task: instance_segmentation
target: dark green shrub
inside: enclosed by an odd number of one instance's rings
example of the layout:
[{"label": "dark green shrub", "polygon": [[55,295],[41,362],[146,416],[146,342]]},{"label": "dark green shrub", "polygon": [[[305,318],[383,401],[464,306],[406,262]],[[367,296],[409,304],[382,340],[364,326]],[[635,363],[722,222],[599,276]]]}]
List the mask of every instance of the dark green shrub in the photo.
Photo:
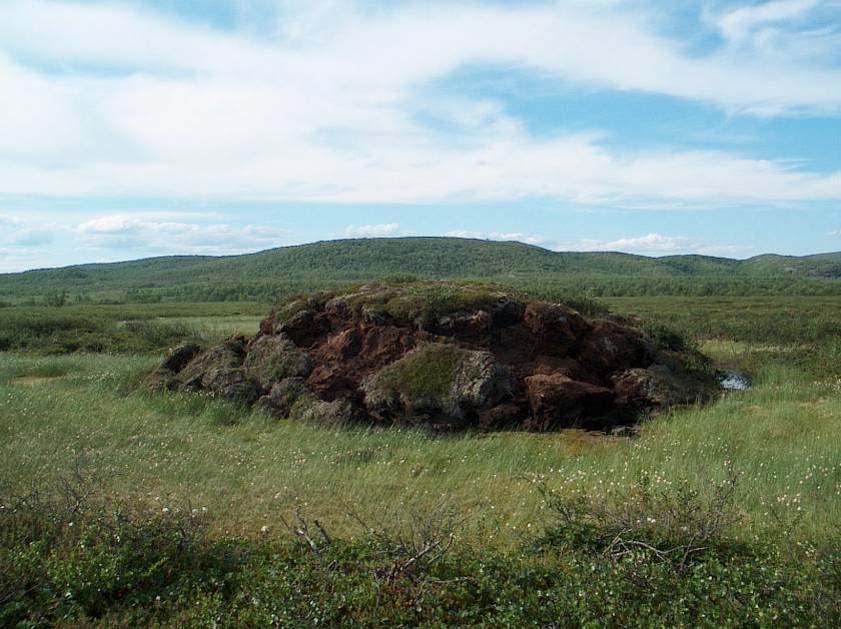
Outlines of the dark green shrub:
[{"label": "dark green shrub", "polygon": [[68,294],[66,290],[61,290],[57,289],[49,292],[44,296],[44,304],[51,307],[61,307],[67,304],[68,298]]},{"label": "dark green shrub", "polygon": [[652,324],[644,326],[643,330],[655,343],[658,349],[680,352],[695,349],[697,344],[692,340],[688,339],[686,335],[668,326],[661,324]]},{"label": "dark green shrub", "polygon": [[[839,549],[807,549],[802,557],[766,544],[726,545],[715,506],[692,495],[663,501],[652,489],[641,488],[637,503],[659,510],[666,520],[660,531],[635,529],[633,539],[643,540],[658,552],[641,547],[617,557],[614,531],[624,511],[582,502],[565,503],[541,541],[525,540],[525,551],[504,552],[489,548],[480,539],[452,545],[463,530],[440,510],[410,519],[398,528],[363,525],[363,533],[355,541],[335,540],[316,523],[297,518],[286,526],[292,536],[255,541],[211,536],[203,511],[151,503],[141,506],[100,496],[88,485],[73,482],[48,493],[0,500],[0,626],[61,625],[274,626],[524,626],[553,627],[602,626],[839,626]],[[701,542],[696,525],[720,532],[705,538],[706,549],[684,563],[664,554],[671,543]]]},{"label": "dark green shrub", "polygon": [[665,563],[683,572],[703,556],[710,554],[724,556],[732,552],[737,544],[727,538],[727,533],[737,521],[733,500],[739,475],[730,468],[726,481],[711,487],[710,496],[702,497],[698,491],[678,480],[670,491],[656,490],[645,476],[616,504],[601,500],[592,500],[579,495],[570,497],[554,491],[542,484],[538,487],[553,518],[543,536],[535,542],[538,549],[553,547],[600,554],[616,562],[623,561]]}]

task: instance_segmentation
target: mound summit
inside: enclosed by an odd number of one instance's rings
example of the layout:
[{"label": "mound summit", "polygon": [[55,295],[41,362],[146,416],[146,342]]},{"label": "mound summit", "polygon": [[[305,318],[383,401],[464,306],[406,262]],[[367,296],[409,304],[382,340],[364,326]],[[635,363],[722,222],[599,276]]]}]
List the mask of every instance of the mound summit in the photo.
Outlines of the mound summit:
[{"label": "mound summit", "polygon": [[601,429],[634,423],[639,417],[675,405],[707,399],[719,388],[704,356],[675,344],[659,342],[643,333],[633,321],[613,316],[588,317],[565,305],[530,300],[509,291],[483,285],[448,282],[413,282],[409,283],[371,283],[342,293],[320,293],[290,300],[271,311],[254,338],[236,336],[209,350],[190,344],[175,349],[154,374],[156,385],[179,391],[201,391],[258,407],[276,417],[336,424],[356,422],[378,425],[426,426],[441,429],[501,429],[550,430],[572,426]]}]

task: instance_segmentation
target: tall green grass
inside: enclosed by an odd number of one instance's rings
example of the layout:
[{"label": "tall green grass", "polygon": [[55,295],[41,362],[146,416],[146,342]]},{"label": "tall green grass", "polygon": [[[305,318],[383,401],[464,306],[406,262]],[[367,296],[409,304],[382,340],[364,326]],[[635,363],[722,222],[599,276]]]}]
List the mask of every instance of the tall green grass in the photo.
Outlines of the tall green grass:
[{"label": "tall green grass", "polygon": [[662,326],[696,342],[723,367],[741,369],[756,374],[768,365],[783,365],[794,368],[817,378],[832,378],[841,376],[841,302],[836,298],[814,297],[719,297],[703,298],[638,298],[612,299],[604,301],[616,312],[638,316],[648,326]]},{"label": "tall green grass", "polygon": [[[836,626],[841,620],[838,520],[841,516],[841,350],[836,300],[617,300],[612,306],[657,327],[667,345],[673,328],[714,358],[717,366],[749,370],[756,386],[747,392],[727,394],[708,406],[679,409],[643,424],[639,438],[628,439],[583,432],[463,434],[443,437],[402,429],[331,428],[273,419],[207,396],[147,392],[141,384],[165,344],[191,336],[210,341],[257,325],[257,313],[245,311],[168,305],[113,306],[100,314],[92,307],[0,311],[0,321],[34,331],[28,352],[0,352],[0,624],[37,624],[170,625],[455,624],[507,626],[795,625]],[[54,337],[83,338],[86,325],[99,337],[131,339],[105,353],[68,352]],[[76,510],[73,477],[92,478],[98,493],[114,500]],[[417,560],[417,569],[401,572],[429,530],[435,530],[443,550]],[[703,547],[686,566],[665,552],[685,544]],[[733,481],[720,532],[715,515],[718,496]],[[286,525],[308,523],[319,552]],[[692,527],[709,523],[716,534],[698,537]],[[315,518],[333,540],[327,545],[316,533]]]},{"label": "tall green grass", "polygon": [[82,352],[138,353],[162,351],[188,340],[206,343],[217,342],[231,333],[255,334],[261,317],[269,307],[247,304],[230,304],[219,308],[205,304],[188,304],[170,305],[152,304],[124,306],[71,306],[63,308],[31,307],[14,307],[0,310],[0,351],[26,351],[47,354]]},{"label": "tall green grass", "polygon": [[[350,535],[356,528],[350,512],[381,522],[406,509],[427,511],[444,502],[461,512],[474,529],[487,528],[487,543],[504,546],[540,526],[545,506],[537,487],[541,482],[565,492],[620,501],[628,488],[646,477],[663,491],[686,485],[705,495],[733,468],[740,474],[736,501],[743,515],[737,534],[741,537],[792,535],[802,540],[829,541],[841,514],[841,447],[835,435],[841,426],[841,392],[837,383],[816,383],[797,371],[778,368],[764,370],[753,391],[728,395],[709,407],[679,410],[644,425],[640,439],[628,440],[572,431],[555,434],[501,433],[436,437],[414,430],[331,429],[269,418],[204,396],[131,392],[155,359],[98,355],[36,358],[5,354],[0,369],[0,428],[3,438],[0,477],[3,486],[23,488],[31,479],[54,477],[80,463],[120,491],[151,496],[165,504],[189,501],[213,509],[225,530],[254,535],[297,507]],[[27,384],[23,376],[51,376],[56,378]]]}]

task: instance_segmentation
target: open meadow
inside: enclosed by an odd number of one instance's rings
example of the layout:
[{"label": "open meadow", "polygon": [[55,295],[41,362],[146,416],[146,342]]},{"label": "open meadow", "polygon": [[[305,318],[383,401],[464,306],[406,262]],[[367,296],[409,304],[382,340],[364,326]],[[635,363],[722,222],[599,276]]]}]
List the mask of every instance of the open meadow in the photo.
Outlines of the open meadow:
[{"label": "open meadow", "polygon": [[253,624],[324,623],[631,623],[760,625],[799,622],[828,626],[839,620],[839,522],[841,509],[841,297],[645,298],[607,299],[612,312],[639,316],[652,330],[673,330],[696,344],[722,368],[749,375],[752,389],[727,393],[707,406],[678,409],[644,423],[636,439],[570,429],[557,433],[496,432],[437,436],[419,430],[334,428],[284,421],[198,394],[148,392],[142,378],[160,362],[165,349],[187,338],[210,344],[234,332],[252,334],[269,307],[256,304],[146,305],[7,308],[0,310],[6,352],[0,357],[0,479],[3,531],[0,623],[95,619],[108,623],[155,622],[174,624],[231,620]]},{"label": "open meadow", "polygon": [[841,628],[841,0],[211,0],[0,0],[0,538],[0,627],[373,627],[595,629],[637,627]]}]

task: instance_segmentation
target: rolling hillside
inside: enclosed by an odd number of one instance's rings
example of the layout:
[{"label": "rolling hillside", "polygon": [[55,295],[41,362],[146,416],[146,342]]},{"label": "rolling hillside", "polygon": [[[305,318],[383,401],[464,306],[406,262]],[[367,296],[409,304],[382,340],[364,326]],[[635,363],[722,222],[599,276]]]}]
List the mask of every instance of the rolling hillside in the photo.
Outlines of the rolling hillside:
[{"label": "rolling hillside", "polygon": [[694,255],[654,258],[618,253],[555,252],[521,243],[448,238],[396,238],[331,241],[269,250],[253,254],[222,257],[177,256],[108,264],[92,264],[0,275],[0,301],[13,302],[37,300],[57,291],[66,293],[70,299],[187,300],[268,299],[293,292],[379,278],[409,275],[426,278],[460,278],[493,280],[541,292],[549,289],[570,290],[594,295],[641,294],[713,294],[725,292],[826,294],[841,294],[841,253],[796,257],[765,255],[743,261]]}]

